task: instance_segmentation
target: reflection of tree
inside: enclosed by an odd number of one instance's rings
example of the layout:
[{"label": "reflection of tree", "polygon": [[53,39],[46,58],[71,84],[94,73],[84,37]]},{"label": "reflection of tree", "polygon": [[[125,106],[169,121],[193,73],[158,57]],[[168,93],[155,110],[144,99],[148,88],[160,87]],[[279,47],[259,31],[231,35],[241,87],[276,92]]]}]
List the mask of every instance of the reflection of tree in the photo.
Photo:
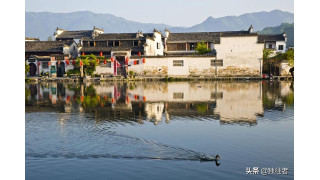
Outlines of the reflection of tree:
[{"label": "reflection of tree", "polygon": [[[294,96],[293,83],[290,84],[290,88],[284,88],[289,86],[288,85],[289,82],[278,82],[266,81],[268,82],[263,81],[262,83],[263,93],[263,98],[262,96],[263,104],[264,108],[274,108],[276,105],[276,101],[281,101],[281,103],[282,103],[289,106],[293,106],[294,104]],[[281,94],[281,90],[286,90],[284,89],[288,90],[286,94]]]},{"label": "reflection of tree", "polygon": [[197,112],[202,113],[206,113],[208,108],[207,109],[207,104],[200,104],[196,105]]}]

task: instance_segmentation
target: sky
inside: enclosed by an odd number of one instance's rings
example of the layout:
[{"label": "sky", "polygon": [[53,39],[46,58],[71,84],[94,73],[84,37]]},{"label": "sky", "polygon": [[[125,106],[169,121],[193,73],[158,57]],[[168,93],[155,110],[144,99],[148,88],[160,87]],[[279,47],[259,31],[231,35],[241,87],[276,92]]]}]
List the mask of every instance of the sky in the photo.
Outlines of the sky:
[{"label": "sky", "polygon": [[45,11],[50,12],[63,13],[79,11],[89,11],[97,13],[110,14],[133,21],[145,23],[162,23],[174,26],[184,26],[189,27],[204,21],[210,16],[216,18],[226,16],[238,16],[242,14],[254,12],[275,10],[276,9],[293,13],[294,9],[294,0],[155,0],[157,1],[151,0],[25,0],[25,10],[28,12],[43,12]]}]

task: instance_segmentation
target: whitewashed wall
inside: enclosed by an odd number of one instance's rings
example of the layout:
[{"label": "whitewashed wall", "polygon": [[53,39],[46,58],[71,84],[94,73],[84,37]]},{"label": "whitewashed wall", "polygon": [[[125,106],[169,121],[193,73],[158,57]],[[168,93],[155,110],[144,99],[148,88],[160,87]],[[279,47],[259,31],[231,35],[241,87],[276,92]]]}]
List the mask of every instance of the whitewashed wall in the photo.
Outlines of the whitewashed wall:
[{"label": "whitewashed wall", "polygon": [[264,45],[263,43],[258,43],[258,36],[244,36],[242,37],[221,37],[220,44],[216,44],[215,47],[217,54],[217,59],[223,59],[223,63],[226,71],[221,71],[220,74],[230,75],[237,76],[242,75],[255,76],[259,75],[260,71],[260,65],[262,64],[262,61]]}]

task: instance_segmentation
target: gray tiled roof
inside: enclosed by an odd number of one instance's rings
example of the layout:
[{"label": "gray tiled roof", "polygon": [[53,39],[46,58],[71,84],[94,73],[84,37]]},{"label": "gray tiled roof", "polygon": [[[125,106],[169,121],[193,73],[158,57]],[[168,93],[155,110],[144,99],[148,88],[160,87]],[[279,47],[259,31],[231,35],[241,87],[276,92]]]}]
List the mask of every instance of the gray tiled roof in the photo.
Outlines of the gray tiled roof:
[{"label": "gray tiled roof", "polygon": [[92,36],[93,30],[80,30],[78,31],[65,31],[61,33],[61,34],[56,37],[56,39],[79,39],[84,38],[88,37],[86,38],[91,38]]},{"label": "gray tiled roof", "polygon": [[168,42],[183,41],[181,42],[200,41],[210,42],[219,43],[220,41],[220,37],[224,37],[241,36],[257,36],[257,34],[255,33],[250,33],[247,31],[226,31],[224,32],[200,32],[180,33],[170,33],[168,38],[167,41]]},{"label": "gray tiled roof", "polygon": [[285,36],[284,38],[283,34],[263,34],[265,35],[260,35],[258,36],[258,40],[259,42],[274,41],[285,41]]},{"label": "gray tiled roof", "polygon": [[120,46],[109,46],[107,47],[82,47],[80,50],[80,52],[100,52],[117,51],[131,51],[129,50],[136,51],[141,51],[141,52],[145,49],[141,46],[128,47],[122,46],[124,47]]},{"label": "gray tiled roof", "polygon": [[25,52],[63,52],[63,47],[65,46],[69,46],[73,44],[75,42],[73,41],[26,41],[25,44]]},{"label": "gray tiled roof", "polygon": [[153,37],[153,33],[143,33],[143,36],[145,37],[138,37],[137,39],[136,34],[138,33],[107,33],[103,34],[99,34],[97,37],[96,36],[94,40],[99,40],[97,41],[102,40],[144,40],[148,37],[152,38]]}]

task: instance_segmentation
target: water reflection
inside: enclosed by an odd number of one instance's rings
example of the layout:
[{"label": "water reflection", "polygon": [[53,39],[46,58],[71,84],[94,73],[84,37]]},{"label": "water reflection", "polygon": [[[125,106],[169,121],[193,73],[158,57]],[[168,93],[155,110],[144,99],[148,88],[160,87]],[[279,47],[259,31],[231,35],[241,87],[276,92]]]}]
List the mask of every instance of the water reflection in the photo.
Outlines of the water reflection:
[{"label": "water reflection", "polygon": [[141,82],[131,83],[102,83],[96,84],[90,83],[82,84],[55,83],[57,82],[32,84],[25,84],[25,92],[26,112],[57,112],[61,113],[60,123],[62,127],[68,118],[67,114],[74,113],[82,113],[90,115],[94,118],[97,123],[101,121],[136,123],[152,122],[156,125],[161,122],[170,123],[170,116],[180,117],[185,116],[219,120],[221,124],[234,124],[257,125],[257,116],[263,116],[265,111],[269,109],[285,111],[286,106],[293,106],[294,102],[294,86],[293,82],[281,82],[259,81],[257,82],[175,82],[171,83],[157,82],[152,82],[145,83]]}]

